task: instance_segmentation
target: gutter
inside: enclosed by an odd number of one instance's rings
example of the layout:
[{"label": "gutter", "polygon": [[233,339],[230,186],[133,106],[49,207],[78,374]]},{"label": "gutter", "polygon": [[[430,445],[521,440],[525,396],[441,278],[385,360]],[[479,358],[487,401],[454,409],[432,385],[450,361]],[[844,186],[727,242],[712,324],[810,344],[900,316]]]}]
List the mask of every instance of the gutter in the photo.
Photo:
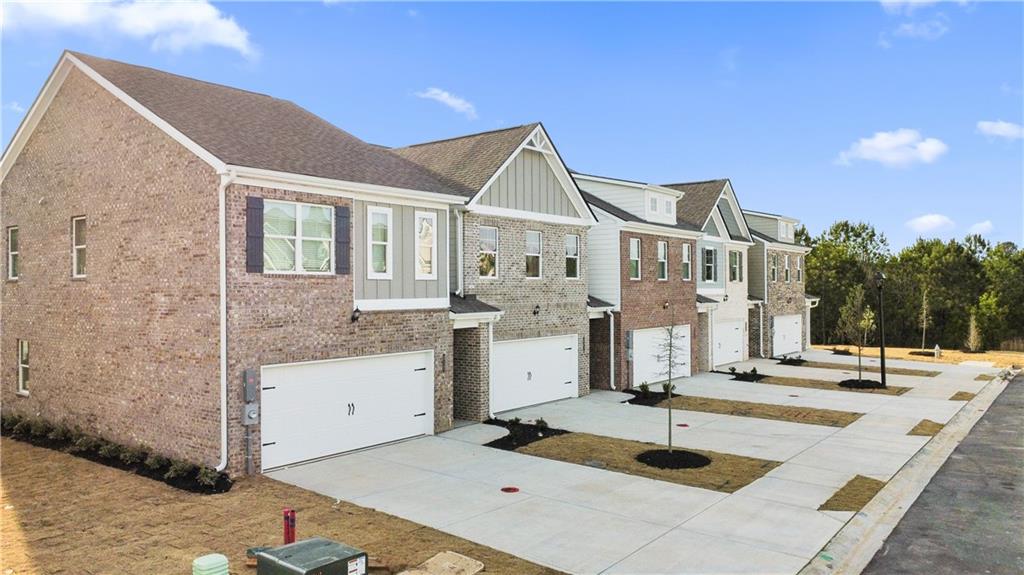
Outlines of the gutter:
[{"label": "gutter", "polygon": [[221,473],[228,465],[228,429],[227,368],[227,307],[226,230],[226,189],[235,179],[237,175],[233,172],[220,173],[221,180],[218,189],[219,278],[219,343],[220,365],[220,389],[221,441],[220,460],[215,470]]}]

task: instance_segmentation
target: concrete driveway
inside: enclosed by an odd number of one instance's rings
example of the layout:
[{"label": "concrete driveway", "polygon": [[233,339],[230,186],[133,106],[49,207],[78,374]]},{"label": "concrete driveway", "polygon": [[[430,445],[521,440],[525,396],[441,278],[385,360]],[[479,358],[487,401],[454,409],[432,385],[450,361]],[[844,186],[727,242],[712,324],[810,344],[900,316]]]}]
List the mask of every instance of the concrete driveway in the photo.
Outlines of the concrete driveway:
[{"label": "concrete driveway", "polygon": [[[682,393],[773,403],[826,407],[868,413],[845,429],[694,412],[679,412],[676,419],[691,424],[674,435],[678,445],[764,458],[785,462],[767,475],[732,495],[482,447],[505,430],[478,425],[273,472],[269,476],[333,497],[396,515],[570,573],[728,573],[789,574],[798,572],[843,526],[853,513],[817,511],[817,507],[857,473],[889,480],[929,439],[905,434],[924,417],[946,423],[965,403],[924,397],[888,396],[732,382],[715,373],[684,380]],[[554,427],[643,441],[664,442],[665,419],[663,410],[619,403],[621,395],[607,392],[510,412],[506,417],[543,418]],[[958,371],[950,380],[972,381],[979,367],[969,373]],[[517,493],[502,493],[503,486],[518,487]],[[763,363],[758,371],[776,372]]]}]

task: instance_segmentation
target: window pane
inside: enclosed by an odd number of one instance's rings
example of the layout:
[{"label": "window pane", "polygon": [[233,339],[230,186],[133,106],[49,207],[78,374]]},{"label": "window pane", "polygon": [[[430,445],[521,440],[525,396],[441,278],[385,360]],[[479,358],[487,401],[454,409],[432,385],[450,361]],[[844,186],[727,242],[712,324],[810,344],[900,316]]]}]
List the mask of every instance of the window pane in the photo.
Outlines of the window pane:
[{"label": "window pane", "polygon": [[75,219],[73,223],[74,227],[74,241],[76,246],[84,246],[86,243],[86,219]]},{"label": "window pane", "polygon": [[539,254],[541,250],[541,234],[538,232],[532,232],[528,231],[526,234],[526,253]]},{"label": "window pane", "polygon": [[295,247],[294,240],[264,237],[264,266],[267,271],[295,271]]},{"label": "window pane", "polygon": [[86,275],[86,250],[83,246],[83,248],[75,248],[76,257],[75,260],[75,275],[81,276]]},{"label": "window pane", "polygon": [[650,202],[650,209],[653,213],[657,211],[657,199],[651,197]]},{"label": "window pane", "polygon": [[528,255],[526,258],[526,277],[540,277],[540,256],[532,255]]},{"label": "window pane", "polygon": [[264,213],[264,233],[274,235],[295,236],[296,230],[295,205],[269,202],[265,202]]},{"label": "window pane", "polygon": [[19,251],[18,244],[18,228],[13,228],[9,230],[9,240],[8,247],[9,251],[14,252]]},{"label": "window pane", "polygon": [[386,244],[373,244],[371,252],[371,256],[372,260],[371,264],[373,272],[378,273],[387,273],[387,248]]},{"label": "window pane", "polygon": [[312,272],[325,272],[330,271],[331,253],[331,244],[330,240],[302,240],[302,267],[303,271]]},{"label": "window pane", "polygon": [[13,278],[14,277],[18,277],[19,273],[19,255],[15,254],[10,257],[10,265],[9,276]]},{"label": "window pane", "polygon": [[664,212],[667,214],[671,214],[671,202],[667,200],[664,203]]},{"label": "window pane", "polygon": [[494,253],[479,253],[479,273],[480,277],[496,277],[496,261]]},{"label": "window pane", "polygon": [[21,371],[20,388],[23,391],[28,391],[29,385],[29,367],[24,366],[20,368]]},{"label": "window pane", "polygon": [[565,248],[567,257],[577,257],[579,253],[579,237],[574,235],[567,235],[565,238]]},{"label": "window pane", "polygon": [[639,261],[634,259],[629,261],[629,270],[631,278],[639,278]]},{"label": "window pane", "polygon": [[331,239],[332,224],[331,219],[333,209],[322,206],[304,206],[302,208],[302,234],[304,238],[318,238]]},{"label": "window pane", "polygon": [[566,276],[572,278],[578,277],[578,259],[574,258],[566,258]]},{"label": "window pane", "polygon": [[629,248],[629,257],[632,259],[639,259],[640,255],[640,244],[639,240],[635,239],[630,239]]},{"label": "window pane", "polygon": [[19,340],[19,360],[20,364],[25,365],[29,365],[29,350],[30,352],[29,342],[25,340]]},{"label": "window pane", "polygon": [[496,228],[481,227],[479,231],[480,237],[480,251],[488,251],[492,252],[497,251],[498,234]]},{"label": "window pane", "polygon": [[433,274],[433,258],[435,233],[433,219],[428,217],[417,217],[416,231],[418,244],[417,253],[417,273],[429,275]]},{"label": "window pane", "polygon": [[659,279],[667,279],[667,262],[658,262],[659,275]]},{"label": "window pane", "polygon": [[388,216],[384,213],[371,213],[372,231],[372,240],[375,241],[384,242],[388,241],[388,236],[389,232],[387,224]]},{"label": "window pane", "polygon": [[667,244],[663,242],[658,242],[657,247],[657,253],[658,259],[664,259],[666,256]]}]

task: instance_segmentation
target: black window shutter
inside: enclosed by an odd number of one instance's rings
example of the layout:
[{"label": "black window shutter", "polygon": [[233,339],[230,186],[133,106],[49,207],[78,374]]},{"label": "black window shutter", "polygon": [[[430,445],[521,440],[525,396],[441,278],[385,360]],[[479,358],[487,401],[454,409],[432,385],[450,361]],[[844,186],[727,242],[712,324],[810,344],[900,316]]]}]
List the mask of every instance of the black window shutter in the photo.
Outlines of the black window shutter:
[{"label": "black window shutter", "polygon": [[246,200],[246,271],[253,273],[263,273],[263,225],[264,221],[263,198],[248,196]]},{"label": "black window shutter", "polygon": [[351,212],[349,206],[337,206],[335,209],[335,268],[336,274],[343,275],[347,275],[350,273],[351,233]]}]

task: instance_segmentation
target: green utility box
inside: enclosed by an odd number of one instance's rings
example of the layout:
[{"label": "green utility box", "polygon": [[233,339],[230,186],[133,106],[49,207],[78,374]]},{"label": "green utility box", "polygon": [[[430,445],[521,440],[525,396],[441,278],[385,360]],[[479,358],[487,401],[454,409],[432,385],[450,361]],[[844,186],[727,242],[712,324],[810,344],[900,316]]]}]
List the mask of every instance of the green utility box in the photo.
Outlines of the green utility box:
[{"label": "green utility box", "polygon": [[257,575],[365,575],[367,571],[367,555],[364,551],[320,537],[315,537],[257,553]]}]

